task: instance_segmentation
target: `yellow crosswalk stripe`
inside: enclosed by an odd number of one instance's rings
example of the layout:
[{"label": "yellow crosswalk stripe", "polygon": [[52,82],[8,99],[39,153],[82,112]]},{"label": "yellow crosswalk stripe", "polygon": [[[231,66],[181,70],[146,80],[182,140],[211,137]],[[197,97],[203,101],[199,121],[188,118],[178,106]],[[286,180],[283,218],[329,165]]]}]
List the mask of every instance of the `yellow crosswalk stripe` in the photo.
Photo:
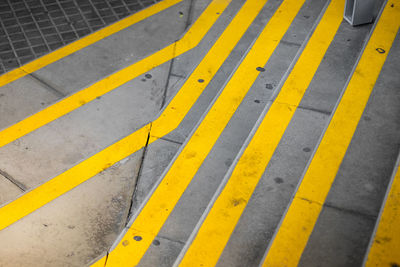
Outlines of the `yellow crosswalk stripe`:
[{"label": "yellow crosswalk stripe", "polygon": [[344,0],[332,0],[290,74],[283,85],[277,97],[262,120],[256,132],[241,156],[231,175],[227,175],[225,179],[226,185],[222,182],[221,188],[217,193],[218,198],[208,206],[208,213],[198,231],[193,233],[188,247],[184,249],[177,262],[181,266],[214,266],[217,262],[252,194],[282,137],[301,100],[341,23],[344,4]]},{"label": "yellow crosswalk stripe", "polygon": [[[257,67],[265,65],[298,12],[305,0],[285,0],[270,20],[252,47],[203,120],[159,184],[152,195],[138,215],[129,229],[115,249],[109,255],[106,266],[135,266],[140,260],[172,211],[177,202],[193,178],[208,154],[256,79],[259,73]],[[235,31],[240,27],[247,27],[268,0],[249,0],[244,5],[236,19],[233,23]]]},{"label": "yellow crosswalk stripe", "polygon": [[320,143],[305,173],[298,189],[277,232],[267,253],[263,266],[297,266],[303,251],[320,213],[321,209],[339,168],[373,88],[388,54],[400,25],[400,6],[397,0],[389,0],[386,5],[380,18],[369,40],[339,103]]},{"label": "yellow crosswalk stripe", "polygon": [[0,87],[27,75],[40,69],[56,61],[107,37],[128,27],[168,8],[182,1],[183,0],[164,0],[134,14],[130,16],[93,33],[74,42],[41,57],[18,68],[4,74],[0,76]]},{"label": "yellow crosswalk stripe", "polygon": [[4,146],[17,139],[63,116],[89,102],[113,90],[131,80],[172,59],[188,51],[196,46],[202,39],[216,21],[223,11],[231,1],[221,0],[213,0],[204,12],[181,39],[157,52],[117,72],[72,95],[67,97],[44,109],[5,129],[0,132],[0,147]]},{"label": "yellow crosswalk stripe", "polygon": [[400,266],[400,209],[399,211],[400,203],[400,156],[393,174],[392,183],[388,188],[388,193],[383,206],[383,210],[377,222],[377,228],[371,246],[367,255],[366,267],[387,266]]}]

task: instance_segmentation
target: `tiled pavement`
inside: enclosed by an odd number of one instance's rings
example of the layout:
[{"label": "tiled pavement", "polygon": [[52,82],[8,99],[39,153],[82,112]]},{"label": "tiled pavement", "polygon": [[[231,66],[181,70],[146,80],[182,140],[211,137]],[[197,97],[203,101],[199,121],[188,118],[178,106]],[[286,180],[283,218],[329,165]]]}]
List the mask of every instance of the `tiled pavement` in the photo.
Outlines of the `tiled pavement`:
[{"label": "tiled pavement", "polygon": [[43,0],[0,0],[0,74],[11,70],[60,47],[80,38],[153,4],[161,0]]}]

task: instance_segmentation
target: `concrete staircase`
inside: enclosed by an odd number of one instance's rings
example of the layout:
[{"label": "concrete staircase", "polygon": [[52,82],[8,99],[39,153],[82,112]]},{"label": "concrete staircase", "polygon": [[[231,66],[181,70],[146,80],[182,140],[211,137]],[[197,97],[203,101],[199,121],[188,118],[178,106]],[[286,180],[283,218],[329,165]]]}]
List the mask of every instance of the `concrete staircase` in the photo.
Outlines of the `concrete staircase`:
[{"label": "concrete staircase", "polygon": [[353,27],[343,20],[345,0],[164,0],[127,18],[6,74],[0,76],[0,209],[0,266],[334,266],[400,266],[400,229],[398,225],[400,197],[398,161],[400,138],[400,4],[398,0],[378,1],[374,24]]}]

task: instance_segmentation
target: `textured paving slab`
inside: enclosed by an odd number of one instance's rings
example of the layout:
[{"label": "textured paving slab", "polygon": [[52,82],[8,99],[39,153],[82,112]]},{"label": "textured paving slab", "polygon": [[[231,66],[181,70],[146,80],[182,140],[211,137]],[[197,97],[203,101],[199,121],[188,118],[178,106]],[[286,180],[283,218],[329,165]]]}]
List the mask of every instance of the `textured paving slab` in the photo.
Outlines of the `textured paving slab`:
[{"label": "textured paving slab", "polygon": [[0,6],[0,74],[13,69],[75,40],[91,33],[155,3],[160,0],[114,0],[110,1],[100,0],[90,0],[80,1],[66,0],[50,1],[42,0],[24,1],[20,0],[16,1],[1,1]]}]

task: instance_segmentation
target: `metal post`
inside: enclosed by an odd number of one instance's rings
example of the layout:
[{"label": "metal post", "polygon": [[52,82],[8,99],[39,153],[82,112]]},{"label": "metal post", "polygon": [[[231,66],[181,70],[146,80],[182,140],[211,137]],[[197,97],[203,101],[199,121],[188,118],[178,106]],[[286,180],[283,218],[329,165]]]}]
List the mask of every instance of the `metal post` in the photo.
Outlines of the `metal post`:
[{"label": "metal post", "polygon": [[345,10],[344,15],[344,19],[346,20],[353,26],[370,23],[373,21],[375,2],[374,0],[346,0]]}]

